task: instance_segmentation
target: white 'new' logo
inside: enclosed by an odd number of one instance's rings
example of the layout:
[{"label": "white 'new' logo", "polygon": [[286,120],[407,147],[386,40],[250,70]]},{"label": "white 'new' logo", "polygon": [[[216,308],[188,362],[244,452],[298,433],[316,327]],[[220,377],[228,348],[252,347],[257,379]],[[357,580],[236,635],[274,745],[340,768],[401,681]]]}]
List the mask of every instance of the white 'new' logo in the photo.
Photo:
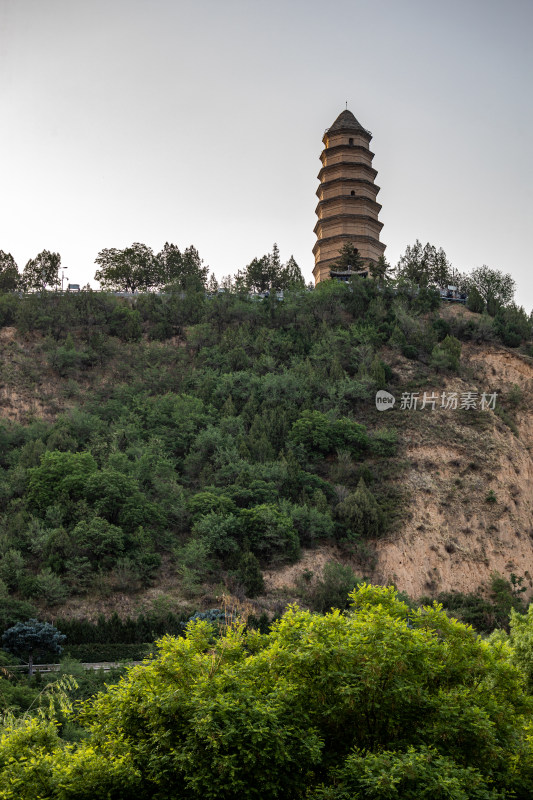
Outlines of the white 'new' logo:
[{"label": "white 'new' logo", "polygon": [[390,409],[394,406],[395,402],[395,397],[387,391],[383,390],[379,390],[376,394],[375,400],[376,406],[379,411],[384,411]]}]

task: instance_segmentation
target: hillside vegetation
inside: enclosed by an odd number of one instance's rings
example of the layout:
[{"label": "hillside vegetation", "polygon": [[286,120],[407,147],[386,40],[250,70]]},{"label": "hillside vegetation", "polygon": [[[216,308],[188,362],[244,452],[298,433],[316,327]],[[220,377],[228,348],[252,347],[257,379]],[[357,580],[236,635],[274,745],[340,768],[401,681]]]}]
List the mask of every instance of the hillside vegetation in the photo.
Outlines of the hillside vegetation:
[{"label": "hillside vegetation", "polygon": [[[390,289],[355,277],[349,285],[330,282],[311,292],[301,289],[258,301],[238,291],[206,295],[204,291],[141,295],[129,301],[88,290],[76,295],[49,293],[0,296],[1,395],[0,454],[1,583],[6,623],[17,615],[17,603],[31,603],[53,616],[91,616],[115,608],[126,614],[160,604],[181,612],[214,605],[223,593],[256,598],[258,610],[280,611],[292,597],[320,605],[321,573],[326,562],[344,563],[349,572],[331,578],[352,585],[356,574],[382,583],[393,581],[413,597],[457,589],[472,593],[495,572],[519,574],[529,587],[531,558],[530,455],[531,322],[520,309],[500,307],[495,316],[443,307],[435,290]],[[497,392],[495,410],[401,409],[401,394],[422,392]],[[374,400],[377,389],[386,389],[398,399],[392,411],[377,412]],[[522,346],[522,358],[500,345],[514,336]]]}]

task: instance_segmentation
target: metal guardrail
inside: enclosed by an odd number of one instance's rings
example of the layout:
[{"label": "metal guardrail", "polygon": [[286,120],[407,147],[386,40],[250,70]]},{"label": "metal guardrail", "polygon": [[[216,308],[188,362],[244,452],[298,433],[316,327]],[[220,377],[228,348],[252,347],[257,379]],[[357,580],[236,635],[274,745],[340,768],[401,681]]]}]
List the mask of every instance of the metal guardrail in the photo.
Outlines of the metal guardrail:
[{"label": "metal guardrail", "polygon": [[[81,665],[85,670],[103,670],[104,672],[119,668],[125,665],[130,666],[134,666],[144,663],[141,661],[126,661],[117,662],[82,662]],[[61,671],[61,664],[33,664],[33,672],[46,673]],[[12,665],[6,666],[6,669],[20,672],[22,671],[27,672],[29,668],[28,664]]]}]

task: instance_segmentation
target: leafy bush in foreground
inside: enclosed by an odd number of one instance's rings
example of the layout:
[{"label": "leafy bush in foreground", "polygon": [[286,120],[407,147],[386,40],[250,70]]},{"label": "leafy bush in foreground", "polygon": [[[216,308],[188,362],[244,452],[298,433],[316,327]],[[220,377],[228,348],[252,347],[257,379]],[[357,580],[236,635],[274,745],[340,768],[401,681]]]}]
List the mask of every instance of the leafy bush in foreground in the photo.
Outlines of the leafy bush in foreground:
[{"label": "leafy bush in foreground", "polygon": [[449,800],[527,800],[533,791],[533,762],[528,719],[533,709],[520,671],[511,664],[508,644],[482,641],[471,628],[448,618],[438,606],[412,610],[392,590],[362,585],[351,594],[351,612],[320,615],[291,609],[265,634],[233,625],[217,639],[209,621],[190,622],[185,639],[162,638],[155,660],[129,671],[127,678],[87,703],[80,719],[90,736],[76,745],[67,745],[58,738],[56,726],[35,720],[6,728],[0,741],[0,795],[6,800],[106,796],[113,798],[209,800],[335,798],[445,798]]}]

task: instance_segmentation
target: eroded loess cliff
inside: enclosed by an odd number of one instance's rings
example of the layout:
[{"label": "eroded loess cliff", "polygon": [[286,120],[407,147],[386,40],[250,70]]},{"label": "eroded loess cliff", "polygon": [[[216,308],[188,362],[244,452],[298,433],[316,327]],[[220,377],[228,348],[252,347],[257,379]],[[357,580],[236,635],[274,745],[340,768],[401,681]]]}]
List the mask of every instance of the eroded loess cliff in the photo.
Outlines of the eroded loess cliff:
[{"label": "eroded loess cliff", "polygon": [[403,481],[410,495],[408,519],[393,537],[375,543],[377,558],[373,579],[381,583],[393,583],[413,597],[445,591],[474,591],[496,571],[506,576],[513,572],[524,577],[529,597],[533,590],[533,409],[531,400],[533,387],[533,361],[500,347],[463,345],[463,378],[449,381],[448,391],[484,391],[512,397],[516,408],[513,414],[517,436],[494,412],[442,411],[413,411],[413,424],[404,434],[405,455],[409,465]]}]

